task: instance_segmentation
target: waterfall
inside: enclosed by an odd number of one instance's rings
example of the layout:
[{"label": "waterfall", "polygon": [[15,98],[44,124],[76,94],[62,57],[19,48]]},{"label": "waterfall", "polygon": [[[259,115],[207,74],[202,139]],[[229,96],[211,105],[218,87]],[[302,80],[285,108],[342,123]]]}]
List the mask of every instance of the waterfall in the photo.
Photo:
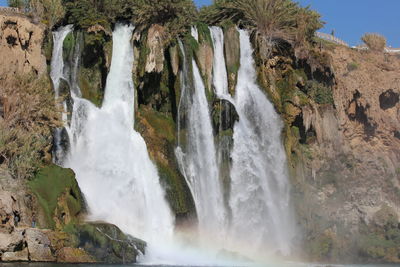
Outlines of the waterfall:
[{"label": "waterfall", "polygon": [[290,204],[290,189],[287,171],[287,161],[281,138],[281,134],[283,125],[273,106],[268,100],[256,83],[256,74],[249,35],[246,31],[240,30],[240,60],[241,66],[239,70],[234,103],[240,118],[234,127],[234,144],[232,153],[231,186],[230,198],[229,202],[232,214],[230,237],[244,245],[250,252],[261,250],[265,255],[265,251],[277,252],[287,256],[290,252],[292,239],[294,235],[294,221]]},{"label": "waterfall", "polygon": [[[214,238],[221,235],[225,228],[225,211],[217,161],[216,152],[209,108],[204,85],[199,69],[195,61],[188,62],[184,48],[180,42],[180,47],[184,57],[183,72],[181,73],[182,89],[181,98],[179,106],[179,120],[183,118],[187,134],[185,147],[180,140],[176,152],[180,168],[188,184],[194,199],[196,209],[198,218],[200,235],[213,234]],[[181,134],[181,125],[179,122],[178,127],[178,134]]]},{"label": "waterfall", "polygon": [[59,28],[58,31],[53,32],[53,47],[51,63],[51,67],[50,76],[52,80],[55,92],[56,99],[60,96],[59,89],[61,78],[66,79],[64,74],[64,70],[63,47],[63,43],[67,35],[72,32],[73,25],[68,25]]},{"label": "waterfall", "polygon": [[222,29],[219,27],[214,26],[210,28],[211,36],[212,38],[214,51],[213,70],[213,83],[215,88],[215,92],[218,97],[228,97],[229,94],[228,89],[228,84],[226,66],[224,54],[224,35]]},{"label": "waterfall", "polygon": [[149,248],[160,241],[171,238],[174,222],[159,181],[157,170],[149,157],[144,139],[134,129],[134,90],[132,78],[132,69],[134,56],[131,41],[133,27],[117,24],[113,33],[113,52],[111,67],[107,80],[104,100],[101,108],[98,108],[90,102],[73,94],[74,102],[70,131],[71,146],[70,155],[64,165],[73,169],[76,174],[76,178],[88,204],[90,220],[100,220],[115,224],[125,232],[147,241]]},{"label": "waterfall", "polygon": [[[53,32],[53,47],[51,63],[51,68],[50,75],[53,85],[55,93],[56,102],[58,103],[60,95],[60,84],[62,79],[67,80],[65,73],[63,54],[63,44],[64,40],[68,34],[72,31],[73,25],[69,25],[62,27],[57,31]],[[68,136],[66,132],[66,128],[56,128],[53,133],[54,139],[53,158],[55,163],[61,165],[66,155],[65,151],[68,143],[69,143]],[[62,111],[62,122],[66,127],[68,118],[67,113],[67,101],[65,100],[61,103],[60,103]]]}]

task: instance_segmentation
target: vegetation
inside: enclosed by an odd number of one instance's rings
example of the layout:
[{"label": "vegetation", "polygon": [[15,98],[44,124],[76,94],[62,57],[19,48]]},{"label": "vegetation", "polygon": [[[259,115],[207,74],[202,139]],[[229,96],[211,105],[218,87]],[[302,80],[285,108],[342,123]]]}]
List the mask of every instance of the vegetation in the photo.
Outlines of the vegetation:
[{"label": "vegetation", "polygon": [[34,75],[29,75],[25,76],[18,76],[2,81],[0,85],[2,91],[0,94],[0,99],[2,99],[4,112],[2,120],[0,116],[0,161],[7,166],[14,178],[30,178],[39,167],[46,153],[49,149],[52,141],[51,134],[51,129],[60,125],[60,122],[57,116],[57,110],[52,90],[47,76],[42,76],[38,78]]},{"label": "vegetation", "polygon": [[81,28],[86,29],[95,25],[101,25],[107,30],[111,29],[111,25],[119,21],[129,21],[142,30],[147,29],[153,24],[160,24],[166,28],[164,40],[168,43],[176,36],[181,34],[187,30],[190,25],[192,25],[197,13],[193,1],[189,0],[112,0],[106,1],[84,0],[63,0],[66,7],[66,13],[67,21]]},{"label": "vegetation", "polygon": [[51,28],[57,23],[61,21],[65,15],[65,11],[63,5],[62,0],[8,0],[8,5],[11,7],[16,7],[22,9],[29,12],[30,14],[39,19],[42,23],[46,24]]},{"label": "vegetation", "polygon": [[379,52],[383,52],[386,46],[386,38],[383,36],[379,34],[371,33],[367,33],[369,34],[365,34],[362,38],[362,41],[367,45],[370,50]]},{"label": "vegetation", "polygon": [[348,72],[350,72],[358,69],[359,66],[358,65],[356,62],[352,62],[347,64],[347,68]]},{"label": "vegetation", "polygon": [[250,30],[260,48],[261,56],[265,59],[269,58],[274,48],[278,48],[285,43],[289,43],[293,45],[303,45],[307,41],[311,41],[316,30],[322,27],[319,14],[307,8],[302,8],[296,3],[290,0],[216,0],[213,6],[204,8],[201,12],[201,18],[206,22],[212,24],[218,24],[224,21],[229,20],[242,27]]}]

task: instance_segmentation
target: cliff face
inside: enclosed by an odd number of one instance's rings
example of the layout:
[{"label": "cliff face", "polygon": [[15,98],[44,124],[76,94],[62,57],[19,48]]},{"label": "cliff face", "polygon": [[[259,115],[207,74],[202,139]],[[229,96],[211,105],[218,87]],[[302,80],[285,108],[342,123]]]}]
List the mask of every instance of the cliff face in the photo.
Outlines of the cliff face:
[{"label": "cliff face", "polygon": [[399,101],[400,85],[400,60],[398,56],[356,51],[345,47],[338,46],[333,49],[327,49],[323,52],[329,57],[329,67],[323,72],[317,71],[313,72],[315,79],[323,79],[332,86],[332,104],[320,105],[312,102],[297,109],[297,120],[293,122],[300,132],[297,149],[291,151],[300,157],[292,161],[295,198],[300,221],[303,227],[309,255],[315,260],[348,261],[378,261],[399,262],[400,232],[399,222],[400,214],[400,141],[399,137],[400,123],[400,105]]},{"label": "cliff face", "polygon": [[42,52],[42,47],[46,29],[44,25],[38,24],[33,24],[27,17],[16,15],[2,15],[0,12],[0,56],[2,59],[2,63],[0,67],[0,77],[4,77],[10,75],[34,72],[38,74],[42,74],[46,72],[46,59]]}]

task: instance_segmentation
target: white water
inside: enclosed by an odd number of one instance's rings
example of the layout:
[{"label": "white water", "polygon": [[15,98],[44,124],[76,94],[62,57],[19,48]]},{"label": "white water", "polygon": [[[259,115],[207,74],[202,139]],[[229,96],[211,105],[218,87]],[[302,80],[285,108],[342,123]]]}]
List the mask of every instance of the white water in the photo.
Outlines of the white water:
[{"label": "white water", "polygon": [[59,91],[60,79],[62,78],[68,80],[65,78],[64,71],[63,48],[63,44],[64,40],[68,34],[72,31],[73,25],[62,26],[58,31],[53,32],[53,48],[51,64],[51,69],[50,74],[53,84],[55,91],[55,95],[57,99],[59,96]]},{"label": "white water", "polygon": [[[186,127],[187,135],[185,149],[179,142],[176,153],[179,164],[193,196],[197,213],[199,224],[199,236],[212,235],[217,240],[221,242],[223,237],[223,233],[226,228],[226,214],[224,206],[221,185],[219,178],[219,171],[217,163],[216,152],[209,108],[204,85],[198,66],[193,59],[192,62],[193,77],[189,77],[188,62],[182,45],[180,43],[181,51],[185,58],[184,68],[181,76],[182,80],[182,91],[179,112],[186,112]],[[188,80],[193,79],[193,84]],[[184,106],[185,110],[181,111]]]},{"label": "white water", "polygon": [[71,147],[69,160],[64,164],[74,170],[80,187],[88,204],[90,220],[102,220],[117,225],[123,231],[148,242],[148,249],[150,254],[153,247],[171,238],[173,231],[174,221],[160,184],[156,167],[150,160],[145,142],[138,132],[134,131],[134,90],[131,71],[134,57],[131,42],[133,27],[117,25],[113,33],[113,54],[110,72],[107,78],[104,101],[102,107],[98,108],[88,101],[74,96],[74,110],[70,129],[71,139]]},{"label": "white water", "polygon": [[[73,25],[68,25],[63,27],[62,27],[57,31],[53,33],[53,47],[51,63],[51,67],[50,76],[53,83],[54,91],[55,93],[56,103],[59,104],[62,110],[62,114],[61,118],[64,126],[67,126],[67,122],[68,118],[67,113],[67,105],[66,101],[59,103],[60,91],[59,93],[61,79],[67,80],[65,73],[63,55],[63,44],[64,40],[68,34],[72,31]],[[62,128],[56,128],[54,132],[54,141],[53,158],[55,163],[61,164],[65,156],[65,152],[62,147]]]},{"label": "white water", "polygon": [[256,83],[256,74],[249,35],[246,31],[240,30],[240,46],[241,52],[240,61],[241,65],[238,75],[238,82],[234,101],[240,119],[234,126],[234,144],[232,155],[230,206],[232,213],[230,235],[233,246],[236,242],[240,242],[241,252],[252,254],[256,252],[267,254],[280,253],[287,256],[291,250],[291,243],[294,236],[294,221],[289,201],[290,188],[288,178],[286,157],[281,139],[282,123],[272,104],[268,100]]},{"label": "white water", "polygon": [[213,84],[215,88],[215,92],[218,97],[228,97],[229,94],[228,89],[228,85],[226,65],[225,61],[224,52],[224,35],[222,29],[219,27],[214,26],[210,27],[211,35],[213,43],[214,52],[213,69]]},{"label": "white water", "polygon": [[[160,184],[156,168],[150,160],[144,140],[133,128],[134,116],[134,91],[131,73],[134,56],[130,41],[133,28],[126,26],[117,26],[113,34],[113,56],[103,104],[100,109],[72,92],[74,102],[73,115],[69,131],[71,143],[70,155],[64,165],[74,170],[89,207],[89,220],[103,220],[117,225],[125,232],[147,241],[149,245],[146,260],[155,263],[208,265],[222,264],[208,253],[202,253],[178,243],[173,238],[173,219]],[[234,102],[240,118],[234,130],[233,166],[231,172],[232,186],[229,203],[232,213],[228,249],[237,249],[242,254],[250,255],[255,251],[278,251],[283,254],[290,254],[290,243],[294,233],[293,220],[289,203],[289,185],[286,172],[286,160],[280,137],[282,124],[272,105],[257,86],[251,46],[247,32],[240,31],[241,63]],[[182,96],[180,106],[186,107],[186,118],[187,142],[185,146],[180,144],[176,151],[180,166],[194,197],[199,221],[199,235],[213,243],[223,242],[227,225],[226,212],[224,206],[209,108],[202,79],[196,62],[185,62],[183,77],[187,80],[189,63],[193,69],[193,84],[187,81],[182,83]],[[219,97],[229,96],[227,87],[225,63],[223,55],[223,35],[220,29],[211,28],[214,46],[216,57],[214,64],[214,86]],[[63,28],[55,33],[55,45],[52,66],[52,79],[58,89],[59,81],[63,76],[62,46],[67,30]]]}]

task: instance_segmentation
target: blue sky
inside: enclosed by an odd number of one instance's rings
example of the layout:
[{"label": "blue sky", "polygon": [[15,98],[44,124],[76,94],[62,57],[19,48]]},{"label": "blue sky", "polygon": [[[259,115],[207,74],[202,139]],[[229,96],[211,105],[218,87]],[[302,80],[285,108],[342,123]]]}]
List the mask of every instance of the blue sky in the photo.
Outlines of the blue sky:
[{"label": "blue sky", "polygon": [[[400,0],[295,0],[304,6],[311,5],[311,8],[318,11],[322,15],[323,21],[327,22],[322,32],[330,33],[334,29],[335,35],[352,45],[356,45],[361,43],[360,37],[367,32],[375,32],[383,34],[388,40],[388,45],[395,47],[400,47]],[[194,0],[199,5],[205,5],[210,4],[213,0]]]},{"label": "blue sky", "polygon": [[[377,32],[383,34],[388,40],[388,45],[395,47],[400,47],[400,0],[296,0],[305,6],[309,5],[323,15],[323,20],[327,23],[322,31],[328,33],[335,29],[335,35],[352,45],[356,45],[361,43],[360,39],[363,34],[369,32]],[[194,0],[199,6],[211,4],[212,0]],[[0,0],[0,6],[7,5],[7,0]]]}]

